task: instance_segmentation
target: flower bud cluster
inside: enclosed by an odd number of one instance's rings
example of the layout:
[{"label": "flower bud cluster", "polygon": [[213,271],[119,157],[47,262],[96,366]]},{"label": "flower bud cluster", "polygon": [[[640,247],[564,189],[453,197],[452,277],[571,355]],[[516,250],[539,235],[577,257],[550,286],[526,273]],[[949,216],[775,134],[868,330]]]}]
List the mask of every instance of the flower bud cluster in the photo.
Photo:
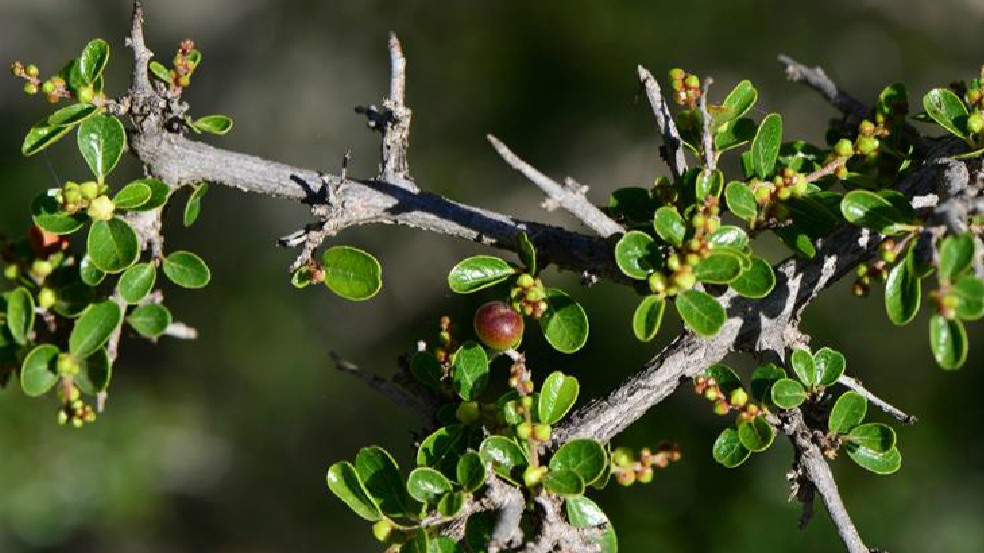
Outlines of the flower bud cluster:
[{"label": "flower bud cluster", "polygon": [[674,68],[669,73],[674,100],[677,104],[682,106],[686,105],[691,109],[695,109],[702,93],[700,79],[696,75],[687,73],[684,69]]},{"label": "flower bud cluster", "polygon": [[548,305],[545,300],[546,296],[545,288],[541,279],[527,273],[523,273],[517,278],[515,286],[510,291],[510,306],[518,313],[538,319],[546,312]]},{"label": "flower bud cluster", "polygon": [[629,486],[637,482],[645,484],[653,481],[656,468],[665,468],[672,463],[677,462],[683,457],[678,445],[666,442],[659,443],[654,454],[649,447],[640,448],[637,456],[635,451],[626,447],[618,447],[611,453],[611,470],[617,482],[623,486]]},{"label": "flower bud cluster", "polygon": [[730,394],[725,393],[713,377],[699,376],[694,379],[695,391],[698,395],[702,395],[709,401],[714,402],[714,414],[725,415],[737,409],[740,421],[745,423],[761,413],[761,407],[751,402],[747,392],[741,387],[732,390]]}]

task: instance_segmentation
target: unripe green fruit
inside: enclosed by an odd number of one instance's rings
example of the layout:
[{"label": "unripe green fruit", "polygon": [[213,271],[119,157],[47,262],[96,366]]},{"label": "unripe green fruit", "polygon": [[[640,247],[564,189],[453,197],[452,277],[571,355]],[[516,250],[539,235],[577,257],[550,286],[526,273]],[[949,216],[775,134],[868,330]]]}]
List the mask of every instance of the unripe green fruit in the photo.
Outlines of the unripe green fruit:
[{"label": "unripe green fruit", "polygon": [[87,212],[90,217],[96,220],[101,220],[105,221],[113,218],[113,216],[115,209],[115,205],[111,199],[107,196],[100,196],[91,201]]},{"label": "unripe green fruit", "polygon": [[836,155],[840,157],[851,157],[854,153],[854,149],[853,145],[849,139],[843,138],[836,143],[834,150]]},{"label": "unripe green fruit", "polygon": [[42,288],[38,295],[38,304],[42,309],[46,310],[50,308],[55,305],[57,298],[55,293],[52,289],[48,288]]},{"label": "unripe green fruit", "polygon": [[13,281],[17,279],[20,273],[18,266],[12,264],[4,267],[4,276],[9,280]]},{"label": "unripe green fruit", "polygon": [[460,404],[456,411],[456,416],[458,420],[467,425],[476,422],[480,417],[480,407],[478,403],[474,401],[467,402],[464,402]]},{"label": "unripe green fruit", "polygon": [[878,147],[878,141],[876,138],[869,136],[860,136],[857,142],[857,146],[858,152],[862,155],[869,155],[875,152]]},{"label": "unripe green fruit", "polygon": [[657,294],[666,292],[666,277],[661,273],[654,273],[650,275],[648,280],[651,291]]},{"label": "unripe green fruit", "polygon": [[791,198],[793,192],[787,187],[783,187],[778,189],[777,196],[780,201],[785,201]]},{"label": "unripe green fruit", "polygon": [[685,79],[685,86],[692,89],[696,89],[700,87],[700,80],[696,75],[690,74]]},{"label": "unripe green fruit", "polygon": [[517,437],[523,440],[528,440],[532,434],[532,425],[529,423],[522,423],[516,427],[516,431]]},{"label": "unripe green fruit", "polygon": [[182,87],[186,87],[190,86],[190,75],[185,74],[178,78],[178,86]]},{"label": "unripe green fruit", "polygon": [[24,92],[29,95],[33,95],[37,93],[39,89],[37,85],[33,83],[29,82],[24,84]]},{"label": "unripe green fruit", "polygon": [[31,64],[27,66],[25,71],[28,76],[33,77],[37,77],[40,73],[39,69],[35,64]]},{"label": "unripe green fruit", "polygon": [[636,479],[634,471],[626,471],[617,473],[616,480],[619,484],[626,487],[630,486],[634,483]]},{"label": "unripe green fruit", "polygon": [[544,299],[544,292],[542,289],[534,288],[527,292],[525,299],[528,302],[538,302]]},{"label": "unripe green fruit", "polygon": [[529,466],[524,470],[523,479],[527,487],[533,487],[540,483],[547,472],[547,467],[537,467]]},{"label": "unripe green fruit", "polygon": [[521,405],[526,409],[531,409],[533,404],[533,398],[530,396],[523,396],[521,400]]},{"label": "unripe green fruit", "polygon": [[730,407],[728,403],[722,400],[715,402],[713,412],[718,415],[726,415],[730,411]]},{"label": "unripe green fruit", "polygon": [[634,462],[634,455],[632,450],[626,447],[617,447],[612,453],[612,464],[619,467],[626,467],[630,465]]},{"label": "unripe green fruit", "polygon": [[669,71],[669,76],[671,80],[681,80],[685,78],[686,74],[684,70],[680,68],[674,68]]},{"label": "unripe green fruit", "polygon": [[713,233],[717,231],[720,227],[721,223],[719,217],[710,217],[706,222],[706,231],[709,233]]},{"label": "unripe green fruit", "polygon": [[651,483],[654,477],[654,470],[650,467],[643,467],[639,472],[637,476],[637,480],[639,483],[646,484]]},{"label": "unripe green fruit", "polygon": [[31,272],[38,277],[42,278],[46,277],[51,274],[53,270],[53,266],[49,261],[45,260],[37,259],[32,264]]},{"label": "unripe green fruit", "polygon": [[63,410],[59,410],[58,415],[58,424],[60,425],[64,425],[68,423],[69,417],[67,413]]},{"label": "unripe green fruit", "polygon": [[981,133],[984,128],[984,117],[980,112],[976,112],[969,117],[967,124],[969,132],[977,134]]},{"label": "unripe green fruit", "polygon": [[518,277],[517,282],[517,286],[524,288],[531,288],[534,284],[534,278],[529,274],[524,273]]},{"label": "unripe green fruit", "polygon": [[696,278],[693,273],[688,271],[687,272],[679,271],[673,277],[674,284],[682,290],[690,290],[696,283]]},{"label": "unripe green fruit", "polygon": [[474,329],[481,342],[492,349],[501,351],[513,349],[519,345],[522,339],[524,324],[521,316],[506,304],[499,301],[492,301],[483,305],[477,310],[473,320]]},{"label": "unripe green fruit", "polygon": [[718,400],[721,396],[719,389],[715,385],[714,387],[710,387],[705,391],[704,395],[706,399],[710,401],[714,401]]},{"label": "unripe green fruit", "polygon": [[55,85],[52,81],[48,80],[43,83],[41,89],[43,93],[47,95],[52,93],[55,89]]},{"label": "unripe green fruit", "polygon": [[97,182],[93,181],[88,181],[80,184],[79,189],[82,195],[85,200],[94,200],[99,194],[99,186]]},{"label": "unripe green fruit", "polygon": [[730,404],[735,407],[742,407],[746,405],[749,398],[747,393],[743,388],[738,388],[733,390],[730,396]]},{"label": "unripe green fruit", "polygon": [[84,103],[91,103],[94,97],[94,89],[90,86],[84,86],[78,90],[78,98],[79,102]]},{"label": "unripe green fruit", "polygon": [[69,354],[63,353],[58,356],[57,365],[57,369],[59,374],[67,376],[73,376],[79,373],[79,366],[75,359]]},{"label": "unripe green fruit", "polygon": [[536,424],[533,429],[533,435],[536,440],[541,442],[545,442],[550,439],[552,430],[550,425],[544,424]]},{"label": "unripe green fruit", "polygon": [[678,256],[672,255],[667,260],[667,267],[672,271],[678,271],[681,266],[681,261]]},{"label": "unripe green fruit", "polygon": [[753,195],[757,204],[762,205],[768,204],[771,198],[771,190],[766,186],[761,186],[754,189]]},{"label": "unripe green fruit", "polygon": [[388,520],[380,520],[373,525],[372,530],[374,537],[379,541],[384,543],[387,542],[391,535],[393,530],[393,524]]},{"label": "unripe green fruit", "polygon": [[[694,253],[690,253],[686,255],[686,259],[687,265],[692,267],[696,265],[700,262],[701,258],[700,254]],[[699,248],[695,248],[695,250],[697,249]]]},{"label": "unripe green fruit", "polygon": [[806,195],[808,190],[808,183],[804,174],[798,174],[796,178],[795,183],[793,187],[793,191],[794,195],[798,197],[802,197]]},{"label": "unripe green fruit", "polygon": [[860,133],[865,136],[872,136],[876,129],[874,124],[867,120],[863,120],[860,126]]}]

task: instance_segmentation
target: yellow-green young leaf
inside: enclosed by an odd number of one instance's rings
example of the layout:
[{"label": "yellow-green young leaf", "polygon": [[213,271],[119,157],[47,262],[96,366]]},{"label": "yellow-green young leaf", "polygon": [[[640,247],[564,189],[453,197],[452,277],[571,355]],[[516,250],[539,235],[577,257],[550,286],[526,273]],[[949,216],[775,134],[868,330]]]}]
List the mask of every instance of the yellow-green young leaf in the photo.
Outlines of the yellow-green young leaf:
[{"label": "yellow-green young leaf", "polygon": [[726,249],[712,251],[707,257],[700,260],[693,268],[694,275],[699,282],[715,284],[726,284],[735,280],[742,273],[742,261],[741,256]]},{"label": "yellow-green young leaf", "polygon": [[887,475],[892,474],[900,469],[901,465],[901,455],[898,449],[894,447],[883,453],[878,453],[866,448],[857,448],[849,446],[846,448],[849,457],[857,464],[868,471],[881,475]]},{"label": "yellow-green young leaf", "polygon": [[505,280],[510,276],[516,273],[516,269],[505,261],[497,257],[485,255],[481,255],[464,259],[453,267],[448,276],[448,282],[451,289],[454,293],[465,294],[472,293],[495,285]]},{"label": "yellow-green young leaf", "polygon": [[686,225],[682,217],[675,207],[664,206],[656,210],[654,220],[654,228],[656,232],[664,241],[680,248],[686,235]]},{"label": "yellow-green young leaf", "polygon": [[122,124],[116,117],[102,114],[96,114],[82,122],[78,130],[78,146],[81,153],[94,175],[101,181],[109,174],[118,162],[126,144],[126,135]]},{"label": "yellow-green young leaf", "polygon": [[665,309],[666,300],[656,295],[651,295],[644,298],[637,307],[633,315],[632,324],[633,332],[637,339],[644,342],[651,341],[658,332]]},{"label": "yellow-green young leaf", "polygon": [[114,218],[107,221],[94,221],[89,230],[87,241],[88,256],[95,267],[106,273],[119,273],[131,266],[137,259],[139,252],[139,246],[137,236],[131,227],[119,218]]},{"label": "yellow-green young leaf", "polygon": [[696,290],[686,290],[677,296],[675,303],[677,310],[688,327],[698,334],[707,337],[715,335],[727,320],[726,312],[714,298],[703,292]]},{"label": "yellow-green young leaf", "polygon": [[608,518],[599,506],[594,501],[582,496],[569,498],[565,501],[565,505],[568,521],[574,528],[587,528],[600,526],[608,522]]},{"label": "yellow-green young leaf", "polygon": [[561,420],[574,404],[579,392],[579,384],[576,378],[565,375],[559,371],[555,371],[546,378],[540,392],[537,407],[539,422],[552,425]]},{"label": "yellow-green young leaf", "polygon": [[843,354],[828,347],[822,348],[813,355],[816,372],[817,383],[822,386],[830,386],[837,382],[844,372],[846,367],[846,360]]},{"label": "yellow-green young leaf", "polygon": [[90,305],[75,322],[69,338],[69,350],[73,356],[79,359],[88,357],[104,345],[122,320],[122,310],[117,304],[111,301],[104,302]]},{"label": "yellow-green young leaf", "polygon": [[151,61],[149,65],[149,70],[155,77],[164,82],[170,84],[172,83],[172,79],[170,75],[169,70],[162,64],[156,61]]},{"label": "yellow-green young leaf", "polygon": [[890,272],[885,287],[885,305],[887,314],[892,324],[903,325],[911,321],[918,312],[921,300],[921,292],[920,281],[911,272],[907,263],[902,262],[897,264]]},{"label": "yellow-green young leaf", "polygon": [[771,363],[759,366],[753,372],[749,386],[752,396],[755,401],[763,402],[767,400],[771,400],[771,392],[775,383],[782,379],[786,378],[786,373],[784,369],[774,364]]},{"label": "yellow-green young leaf", "polygon": [[882,423],[867,423],[856,427],[843,436],[849,445],[849,447],[864,448],[876,453],[883,453],[888,451],[896,445],[896,434],[892,428]]},{"label": "yellow-green young leaf", "polygon": [[458,459],[465,452],[467,445],[465,428],[459,424],[453,424],[439,429],[426,438],[419,447],[416,458],[418,466],[426,466],[434,468],[440,471],[448,477],[454,477]]},{"label": "yellow-green young leaf", "polygon": [[573,353],[579,350],[586,343],[589,332],[589,321],[582,306],[561,290],[548,288],[545,293],[548,308],[544,315],[539,319],[539,323],[546,339],[554,349],[563,353]]},{"label": "yellow-green young leaf", "polygon": [[712,446],[712,455],[715,461],[721,464],[727,468],[734,468],[739,466],[747,460],[751,453],[741,442],[737,428],[730,427],[722,431]]},{"label": "yellow-green young leaf", "polygon": [[882,196],[873,192],[865,190],[854,190],[845,195],[840,204],[841,212],[847,221],[882,234],[896,234],[900,232],[897,227],[906,223],[905,217],[889,200]]},{"label": "yellow-green young leaf", "polygon": [[757,91],[749,80],[743,80],[731,91],[712,116],[711,128],[716,131],[723,125],[739,118],[746,114],[754,105],[758,97]]},{"label": "yellow-green young leaf", "polygon": [[771,399],[774,404],[782,409],[792,409],[797,407],[803,403],[807,396],[806,391],[801,383],[790,378],[781,378],[772,385],[771,390]]},{"label": "yellow-green young leaf", "polygon": [[646,233],[639,231],[629,231],[618,241],[615,247],[615,255],[617,264],[622,272],[631,278],[642,280],[647,278],[650,273],[654,271],[659,258],[659,255],[655,241]]},{"label": "yellow-green young leaf", "polygon": [[804,386],[811,388],[815,387],[817,380],[817,374],[813,356],[807,349],[796,349],[791,356],[791,362],[793,370]]},{"label": "yellow-green young leaf", "polygon": [[50,344],[44,344],[36,347],[25,357],[21,366],[20,377],[21,388],[28,397],[38,397],[46,393],[58,382],[59,378],[57,367],[59,352],[58,348]]},{"label": "yellow-green young leaf", "polygon": [[144,203],[137,207],[129,208],[135,211],[148,211],[162,207],[167,203],[172,191],[170,187],[165,183],[156,179],[147,178],[145,179],[138,179],[129,184],[142,184],[148,187],[151,192],[150,198]]},{"label": "yellow-green young leaf", "polygon": [[969,269],[973,261],[975,252],[975,246],[973,238],[969,233],[963,233],[946,237],[939,248],[939,277],[945,282],[954,282]]},{"label": "yellow-green young leaf", "polygon": [[968,111],[962,100],[951,90],[943,88],[939,88],[929,91],[923,98],[923,106],[929,116],[940,125],[956,136],[966,139],[968,136],[967,123],[969,115]]},{"label": "yellow-green young leaf", "polygon": [[63,211],[61,205],[55,196],[57,189],[52,189],[34,198],[31,207],[32,219],[37,226],[48,232],[59,235],[65,235],[73,233],[82,227],[88,218],[85,213],[81,211],[71,215]]},{"label": "yellow-green young leaf", "polygon": [[741,296],[751,298],[762,298],[767,296],[771,292],[775,285],[776,281],[775,275],[771,266],[766,260],[756,256],[751,256],[751,267],[743,271],[736,279],[732,280],[729,284],[732,289]]},{"label": "yellow-green young leaf", "polygon": [[79,70],[82,80],[86,84],[93,84],[102,74],[108,62],[110,55],[110,48],[106,41],[102,39],[94,39],[86,45],[79,59]]},{"label": "yellow-green young leaf", "polygon": [[552,470],[547,473],[542,482],[545,489],[550,492],[559,495],[567,497],[576,496],[583,494],[585,485],[581,477],[575,472],[571,470],[560,470],[554,471]]},{"label": "yellow-green young leaf", "polygon": [[138,303],[148,295],[153,288],[156,281],[156,266],[151,262],[137,264],[126,270],[121,276],[117,284],[117,289],[122,299],[128,303],[133,304]]},{"label": "yellow-green young leaf", "polygon": [[863,420],[866,414],[867,402],[864,397],[857,393],[852,391],[848,391],[841,396],[836,402],[828,418],[828,428],[831,433],[841,434],[845,434],[860,424]]},{"label": "yellow-green young leaf", "polygon": [[378,261],[371,255],[361,250],[346,246],[335,246],[327,250],[323,255],[322,260],[325,272],[325,284],[331,291],[344,298],[355,301],[362,301],[372,298],[382,287],[381,267]]},{"label": "yellow-green young leaf", "polygon": [[598,441],[591,439],[577,439],[564,443],[551,458],[549,464],[550,471],[558,471],[569,470],[577,473],[585,485],[589,485],[597,481],[604,473],[607,467],[608,455],[604,447]]},{"label": "yellow-green young leaf", "polygon": [[971,275],[966,275],[957,281],[956,285],[951,289],[951,293],[957,297],[959,302],[956,311],[958,317],[965,320],[976,320],[984,316],[984,281]]},{"label": "yellow-green young leaf", "polygon": [[968,349],[966,330],[960,320],[949,320],[939,315],[934,315],[930,320],[930,345],[935,359],[939,366],[946,370],[955,370],[960,368],[966,360]]},{"label": "yellow-green young leaf", "polygon": [[95,395],[105,390],[108,386],[112,376],[112,368],[108,353],[105,348],[100,348],[96,352],[80,362],[80,370],[78,374],[73,377],[73,382],[77,384],[83,393],[91,395]]},{"label": "yellow-green young leaf", "polygon": [[337,462],[329,468],[326,478],[326,483],[331,491],[359,516],[371,522],[377,521],[383,518],[378,507],[369,496],[360,480],[355,468],[349,462]]},{"label": "yellow-green young leaf", "polygon": [[470,493],[479,489],[484,483],[486,479],[486,474],[484,465],[478,453],[470,452],[461,457],[457,463],[456,472],[457,480],[464,490]]},{"label": "yellow-green young leaf", "polygon": [[58,110],[32,127],[25,138],[21,150],[23,155],[30,156],[37,153],[59,139],[81,122],[97,113],[98,109],[94,105],[78,103]]},{"label": "yellow-green young leaf", "polygon": [[183,251],[178,251],[170,254],[164,259],[162,268],[166,276],[176,285],[190,289],[197,289],[204,288],[209,283],[211,276],[209,268],[201,258],[191,252]]},{"label": "yellow-green young leaf", "polygon": [[698,201],[702,201],[708,197],[720,197],[724,187],[723,173],[719,170],[715,169],[711,171],[701,171],[697,177],[695,194]]},{"label": "yellow-green young leaf", "polygon": [[743,422],[739,425],[738,430],[739,438],[742,445],[747,449],[753,452],[760,452],[765,450],[772,445],[775,434],[771,425],[767,422],[763,416],[757,416],[750,421]]},{"label": "yellow-green young leaf", "polygon": [[533,274],[537,273],[537,262],[536,251],[534,246],[528,235],[524,230],[517,234],[517,252],[528,273]]},{"label": "yellow-green young leaf", "polygon": [[399,472],[399,468],[396,462],[388,452],[378,446],[373,446],[360,449],[355,461],[355,466],[357,473],[367,492],[375,501],[382,513],[388,516],[409,516],[413,513],[406,486]]},{"label": "yellow-green young leaf", "polygon": [[134,181],[122,188],[114,197],[113,202],[117,209],[125,209],[130,210],[138,208],[145,204],[151,199],[152,193],[149,186],[139,181]]},{"label": "yellow-green young leaf", "polygon": [[199,132],[206,132],[218,135],[226,135],[233,127],[233,120],[227,116],[223,115],[209,115],[198,119],[192,123],[192,128]]},{"label": "yellow-green young leaf", "polygon": [[157,304],[145,304],[134,309],[126,319],[127,323],[142,336],[149,339],[156,339],[164,333],[172,321],[172,316],[169,310],[164,306]]},{"label": "yellow-green young leaf", "polygon": [[774,171],[781,144],[782,134],[782,119],[780,115],[774,113],[766,116],[759,126],[751,147],[751,156],[752,166],[756,175],[762,179],[769,177]]},{"label": "yellow-green young leaf", "polygon": [[6,323],[11,335],[16,343],[22,345],[27,344],[30,339],[30,335],[33,329],[35,318],[35,302],[31,293],[27,288],[19,287],[11,292],[7,298],[6,313]]},{"label": "yellow-green young leaf", "polygon": [[452,378],[455,392],[465,401],[476,399],[488,382],[489,362],[486,352],[482,346],[472,341],[467,341],[458,348],[453,357]]},{"label": "yellow-green young leaf", "polygon": [[511,480],[520,481],[522,470],[528,463],[524,452],[514,440],[506,437],[493,435],[485,439],[480,446],[479,453],[481,459],[485,464],[489,464],[498,475]]}]

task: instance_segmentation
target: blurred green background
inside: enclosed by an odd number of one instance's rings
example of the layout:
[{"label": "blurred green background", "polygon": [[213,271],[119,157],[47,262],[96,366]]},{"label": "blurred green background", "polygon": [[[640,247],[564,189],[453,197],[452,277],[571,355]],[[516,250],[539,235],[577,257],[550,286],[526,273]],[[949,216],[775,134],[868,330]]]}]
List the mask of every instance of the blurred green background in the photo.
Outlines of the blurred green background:
[{"label": "blurred green background", "polygon": [[[424,189],[519,216],[577,227],[567,217],[542,211],[540,193],[497,159],[483,137],[491,131],[549,175],[576,177],[599,203],[616,187],[647,184],[664,171],[649,107],[640,98],[634,67],[641,62],[661,78],[675,65],[715,78],[712,97],[719,100],[742,78],[750,78],[762,93],[756,112],[781,111],[789,137],[819,140],[833,110],[809,90],[787,83],[775,58],[780,52],[825,68],[842,85],[870,104],[884,84],[904,81],[913,95],[980,70],[981,0],[760,1],[396,1],[147,0],[148,46],[167,62],[180,39],[192,37],[205,56],[188,95],[193,114],[227,113],[236,119],[235,131],[213,143],[301,166],[336,171],[347,148],[353,149],[352,175],[375,174],[379,143],[351,108],[380,100],[388,85],[387,31],[398,32],[408,57],[408,100],[414,111],[410,157],[413,174]],[[0,552],[343,552],[376,550],[367,526],[327,492],[323,482],[326,466],[374,442],[409,460],[414,419],[331,366],[329,350],[385,375],[418,338],[432,339],[441,313],[466,322],[482,297],[452,297],[445,285],[446,271],[462,256],[481,251],[477,246],[406,229],[368,228],[347,232],[336,241],[367,248],[382,260],[386,286],[370,303],[349,304],[322,290],[294,291],[285,272],[295,253],[275,248],[275,239],[303,226],[310,216],[298,205],[213,187],[198,225],[187,232],[172,214],[168,245],[200,252],[213,266],[213,285],[203,292],[167,291],[175,316],[201,330],[198,342],[124,343],[105,415],[81,432],[55,424],[56,400],[26,400],[15,385],[0,392]],[[809,308],[804,323],[816,346],[833,345],[847,354],[849,371],[922,422],[899,432],[904,468],[892,478],[870,475],[843,458],[833,464],[848,506],[869,545],[894,551],[984,552],[982,350],[976,343],[962,372],[938,371],[929,354],[925,316],[901,329],[889,324],[879,292],[860,302],[842,282]],[[685,461],[659,473],[653,485],[607,489],[599,497],[616,524],[623,552],[839,551],[840,544],[821,505],[807,531],[796,530],[799,507],[786,501],[791,450],[785,441],[730,472],[712,462],[709,444],[726,423],[684,388],[616,441],[637,447],[668,439],[681,443]],[[114,46],[107,89],[120,94],[128,85],[129,53],[123,46],[130,10],[128,1],[1,0],[0,59],[34,61],[48,74],[98,35]],[[634,294],[612,284],[580,289],[572,276],[549,273],[550,282],[568,286],[592,316],[593,334],[584,351],[570,358],[548,351],[533,333],[527,338],[535,374],[561,369],[582,379],[582,401],[604,393],[648,359],[678,331],[679,321],[667,321],[657,344],[639,345],[628,330]],[[24,159],[18,152],[24,132],[50,109],[39,99],[22,96],[19,84],[8,78],[0,89],[0,179],[0,233],[18,234],[28,227],[27,204],[40,190],[86,174],[68,139],[45,156]],[[120,182],[139,171],[132,159],[117,177]],[[773,262],[786,254],[767,243]]]}]

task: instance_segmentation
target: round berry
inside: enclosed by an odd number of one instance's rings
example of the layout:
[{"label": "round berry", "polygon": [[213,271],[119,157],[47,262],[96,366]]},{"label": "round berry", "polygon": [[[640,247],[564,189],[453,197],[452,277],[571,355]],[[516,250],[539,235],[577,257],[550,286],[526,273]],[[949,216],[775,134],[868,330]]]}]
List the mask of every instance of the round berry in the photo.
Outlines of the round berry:
[{"label": "round berry", "polygon": [[492,349],[501,351],[513,349],[519,345],[522,339],[524,327],[522,317],[508,305],[499,301],[492,301],[483,305],[476,311],[473,322],[475,331],[481,342]]},{"label": "round berry", "polygon": [[113,216],[115,209],[115,205],[111,199],[107,196],[103,195],[96,198],[91,202],[87,212],[90,217],[96,220],[101,220],[105,221],[113,218]]},{"label": "round berry", "polygon": [[90,86],[84,86],[78,90],[78,98],[79,102],[84,103],[91,103],[93,99],[95,94],[93,88]]},{"label": "round berry", "polygon": [[533,435],[536,440],[541,442],[545,442],[549,440],[551,436],[552,430],[550,425],[544,424],[536,424],[533,429]]},{"label": "round berry", "polygon": [[518,277],[516,283],[518,287],[525,288],[531,288],[534,284],[534,278],[529,274],[524,273]]},{"label": "round berry", "polygon": [[393,523],[384,519],[377,522],[373,525],[372,530],[374,537],[381,542],[387,542],[391,535],[393,530]]},{"label": "round berry", "polygon": [[4,276],[9,280],[13,281],[17,279],[20,273],[18,265],[11,264],[4,268]]},{"label": "round berry", "polygon": [[700,89],[700,79],[695,75],[691,74],[686,76],[685,81],[685,87],[692,89]]},{"label": "round berry", "polygon": [[532,434],[532,425],[529,423],[522,423],[516,427],[516,431],[517,437],[523,440],[528,440]]},{"label": "round berry", "polygon": [[860,136],[857,142],[857,149],[860,154],[866,156],[875,152],[878,148],[879,143],[877,139],[871,136]]},{"label": "round berry", "polygon": [[981,133],[984,128],[984,117],[980,112],[976,112],[968,118],[967,126],[969,131],[976,134]]},{"label": "round berry", "polygon": [[836,155],[840,157],[851,157],[854,153],[854,149],[853,145],[849,139],[843,138],[836,143],[834,150]]},{"label": "round berry", "polygon": [[533,398],[530,396],[523,396],[521,400],[521,404],[524,408],[529,409],[531,409],[533,404]]},{"label": "round berry", "polygon": [[627,487],[632,485],[635,481],[635,475],[634,471],[623,471],[616,474],[616,481],[621,485]]},{"label": "round berry", "polygon": [[38,306],[45,310],[49,309],[54,306],[57,300],[57,296],[53,290],[45,287],[40,290],[38,294]]},{"label": "round berry", "polygon": [[738,388],[733,390],[730,396],[729,401],[732,406],[737,407],[742,407],[748,403],[749,397],[746,391],[742,388]]},{"label": "round berry", "polygon": [[52,273],[53,269],[52,263],[46,260],[38,259],[32,263],[31,272],[36,276],[43,279]]},{"label": "round berry", "polygon": [[765,186],[760,186],[754,189],[753,195],[757,204],[761,205],[765,205],[769,203],[771,199],[771,194],[772,192],[769,187]]},{"label": "round berry", "polygon": [[50,79],[42,84],[41,89],[44,94],[49,95],[53,93],[56,87],[54,83]]},{"label": "round berry", "polygon": [[456,416],[458,420],[467,425],[476,422],[480,417],[480,407],[478,403],[474,401],[467,402],[464,402],[460,404],[456,411]]},{"label": "round berry", "polygon": [[537,467],[529,466],[524,470],[523,479],[527,487],[533,487],[540,483],[547,472],[547,467]]},{"label": "round berry", "polygon": [[861,124],[859,129],[861,134],[868,137],[873,136],[875,132],[876,128],[874,124],[868,120],[864,120]]},{"label": "round berry", "polygon": [[99,194],[99,184],[94,181],[88,181],[80,184],[79,189],[84,200],[94,200]]},{"label": "round berry", "polygon": [[680,271],[673,275],[673,281],[676,286],[683,290],[690,290],[696,283],[696,277],[691,271]]},{"label": "round berry", "polygon": [[63,353],[58,356],[57,363],[57,369],[59,374],[67,376],[73,376],[79,373],[79,363],[69,354]]},{"label": "round berry", "polygon": [[24,86],[24,92],[29,95],[33,95],[38,93],[39,87],[35,84],[31,82],[27,82]]},{"label": "round berry", "polygon": [[612,464],[618,467],[627,467],[634,462],[634,458],[633,451],[626,447],[617,447],[612,453]]},{"label": "round berry", "polygon": [[680,68],[674,68],[669,71],[669,76],[671,80],[681,80],[685,78],[686,74],[684,70]]},{"label": "round berry", "polygon": [[652,482],[654,475],[654,470],[650,467],[642,467],[638,472],[637,476],[637,480],[639,483],[646,484]]},{"label": "round berry", "polygon": [[25,70],[26,74],[31,77],[38,77],[40,73],[39,68],[33,64],[29,64]]}]

